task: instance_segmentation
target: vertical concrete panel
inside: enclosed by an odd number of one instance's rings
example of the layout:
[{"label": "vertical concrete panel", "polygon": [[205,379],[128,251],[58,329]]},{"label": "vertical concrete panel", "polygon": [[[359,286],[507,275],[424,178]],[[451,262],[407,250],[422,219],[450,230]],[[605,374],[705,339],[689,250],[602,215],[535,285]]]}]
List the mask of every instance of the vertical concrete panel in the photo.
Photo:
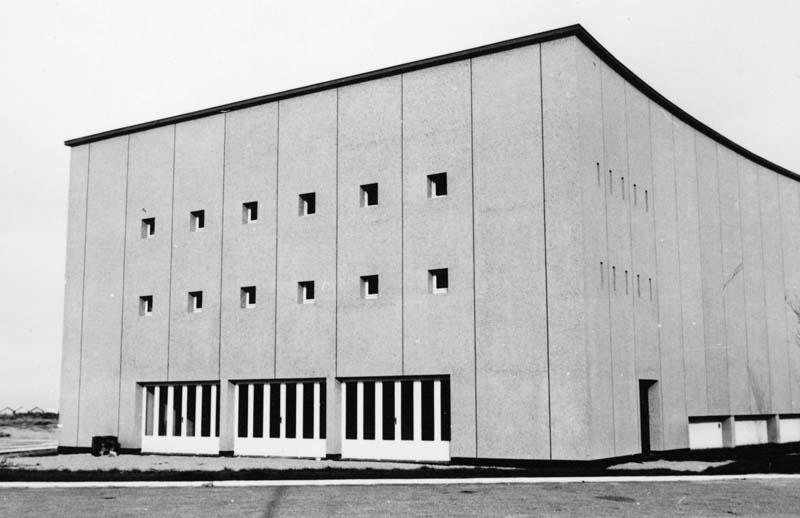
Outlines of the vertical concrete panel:
[{"label": "vertical concrete panel", "polygon": [[638,386],[636,378],[636,349],[634,341],[634,323],[632,278],[634,278],[632,260],[630,209],[631,184],[628,166],[625,84],[622,78],[603,63],[601,67],[602,74],[604,142],[606,173],[609,181],[606,196],[609,263],[612,267],[612,285],[610,301],[610,327],[611,331],[614,414],[615,455],[633,454],[639,451]]},{"label": "vertical concrete panel", "polygon": [[728,415],[730,411],[727,353],[725,338],[725,318],[723,304],[723,294],[722,251],[720,217],[720,195],[718,183],[717,152],[717,144],[707,137],[696,133],[696,152],[701,264],[703,295],[704,336],[708,393],[708,413],[714,415]]},{"label": "vertical concrete panel", "polygon": [[744,287],[747,339],[747,381],[746,386],[749,393],[749,414],[769,414],[771,409],[770,388],[770,354],[765,303],[765,274],[762,241],[758,170],[756,165],[747,160],[739,158],[739,183],[742,242]]},{"label": "vertical concrete panel", "polygon": [[547,356],[547,327],[544,242],[540,73],[539,46],[533,46],[473,59],[473,86],[475,209],[476,369],[478,423],[478,456],[492,458],[549,458],[549,410]]},{"label": "vertical concrete panel", "polygon": [[80,376],[81,340],[83,297],[84,253],[86,222],[86,210],[90,145],[71,148],[68,202],[66,256],[64,300],[63,335],[59,414],[59,446],[78,447],[78,415]]},{"label": "vertical concrete panel", "polygon": [[[452,457],[476,456],[475,422],[473,240],[472,235],[472,196],[470,62],[464,61],[403,75],[403,189],[404,355],[404,374],[451,374]],[[428,269],[449,268],[449,288],[446,294],[429,294]],[[446,197],[429,198],[427,192],[427,174],[447,172],[448,192]]]},{"label": "vertical concrete panel", "polygon": [[685,377],[686,410],[689,416],[698,416],[707,415],[708,409],[706,359],[704,340],[703,283],[700,248],[700,236],[695,133],[693,129],[681,122],[673,121],[675,160],[677,220],[681,305],[681,312]]},{"label": "vertical concrete panel", "polygon": [[[658,335],[658,302],[656,292],[656,285],[652,282],[656,269],[656,259],[654,235],[654,212],[656,208],[653,202],[654,191],[652,187],[652,161],[649,100],[626,82],[627,128],[629,173],[631,188],[628,203],[631,220],[632,271],[631,278],[631,295],[633,300],[636,350],[636,376],[640,379],[661,380]],[[651,441],[660,441],[658,437],[651,437]]]},{"label": "vertical concrete panel", "polygon": [[117,410],[119,391],[121,320],[123,295],[123,267],[128,135],[91,144],[89,170],[86,239],[84,300],[79,414],[80,418],[78,445],[89,446],[93,435],[117,434]]},{"label": "vertical concrete panel", "polygon": [[[183,123],[176,125],[173,218],[172,229],[173,237],[171,297],[170,309],[171,313],[168,375],[170,380],[204,380],[217,379],[219,374],[220,287],[222,230],[224,114]],[[190,231],[190,211],[205,210],[205,228],[195,232]],[[189,312],[189,291],[203,291],[203,308],[201,312]]]},{"label": "vertical concrete panel", "polygon": [[[592,455],[588,443],[589,435],[587,363],[585,344],[586,316],[583,303],[584,291],[584,261],[581,253],[583,242],[581,190],[583,183],[579,175],[579,160],[581,120],[577,98],[580,81],[577,54],[578,40],[571,38],[541,44],[541,59],[544,159],[544,198],[547,223],[545,227],[548,287],[547,292],[551,393],[551,455],[553,459],[586,459]],[[581,98],[581,107],[590,108],[591,100]]]},{"label": "vertical concrete panel", "polygon": [[778,174],[758,166],[758,193],[759,193],[765,281],[764,288],[767,336],[769,348],[770,394],[771,405],[770,413],[791,412],[790,372],[787,333],[787,320],[788,314],[785,299],[784,276],[784,264],[781,205],[778,187]]},{"label": "vertical concrete panel", "polygon": [[[174,126],[166,126],[161,128],[132,134],[130,138],[127,203],[125,261],[125,290],[122,345],[122,362],[119,415],[119,439],[124,448],[140,448],[141,432],[141,409],[136,406],[138,382],[167,380],[169,316],[172,197]],[[140,315],[139,298],[146,295],[153,295],[153,310],[151,315]],[[155,235],[142,238],[142,218],[155,218]]]},{"label": "vertical concrete panel", "polygon": [[[276,238],[275,229],[277,166],[277,103],[227,113],[225,148],[224,220],[221,301],[222,305],[220,357],[220,375],[222,379],[267,378],[274,375],[275,260]],[[256,286],[256,303],[254,307],[242,308],[241,287]],[[245,223],[243,203],[257,201],[257,221]]]},{"label": "vertical concrete panel", "polygon": [[[582,410],[588,417],[588,456],[596,458],[614,456],[611,353],[609,307],[609,274],[605,192],[608,180],[604,172],[602,95],[600,59],[581,43],[576,45],[578,78],[577,91],[578,129],[577,186],[581,192],[580,216],[583,225],[582,242],[577,245],[583,252],[583,307],[585,322],[585,351],[578,346],[571,349],[584,357],[570,359],[574,366],[580,365],[582,369],[567,371],[566,375],[582,374],[588,377],[588,388],[585,401],[578,400],[588,407]],[[576,200],[565,191],[556,201],[567,206],[573,206]],[[551,382],[553,392],[561,383],[561,377],[552,377]],[[564,282],[564,278],[560,275],[554,278],[553,286]],[[560,407],[554,404],[553,418],[561,413]],[[564,257],[555,257],[550,263],[563,261]],[[561,302],[576,304],[582,303],[578,300]]]},{"label": "vertical concrete panel", "polygon": [[661,391],[663,418],[663,449],[688,448],[688,435],[686,410],[681,299],[681,281],[676,184],[675,142],[673,136],[673,117],[666,111],[650,101],[650,129],[652,137],[652,163],[653,167],[652,184],[657,265],[654,277],[657,298],[661,372],[659,382]]},{"label": "vertical concrete panel", "polygon": [[[336,300],[336,216],[337,91],[330,90],[320,93],[281,101],[279,111],[278,200],[278,243],[276,377],[308,377],[325,376],[332,367],[335,352]],[[302,281],[315,281],[315,300],[312,304],[298,303],[298,282]],[[316,214],[299,216],[299,194],[316,192]]]},{"label": "vertical concrete panel", "polygon": [[[339,138],[338,145],[339,183],[338,277],[341,281],[338,286],[338,375],[345,376],[401,375],[402,371],[402,213],[401,78],[397,76],[342,88],[339,94]],[[361,275],[379,275],[379,293],[377,299],[365,299],[361,292]],[[360,185],[378,183],[378,206],[362,206]]]},{"label": "vertical concrete panel", "polygon": [[732,414],[745,414],[750,412],[750,399],[748,387],[747,358],[747,324],[745,317],[744,287],[741,221],[739,194],[738,161],[736,155],[725,147],[717,145],[720,207],[720,227],[722,251],[722,265],[723,283],[722,287],[725,330],[725,346],[727,351],[730,410]]},{"label": "vertical concrete panel", "polygon": [[797,412],[800,408],[800,270],[797,266],[800,262],[800,207],[798,197],[798,183],[794,180],[782,176],[777,179],[780,198],[783,250],[784,278],[784,295],[787,330],[787,347],[790,376],[791,412]]}]

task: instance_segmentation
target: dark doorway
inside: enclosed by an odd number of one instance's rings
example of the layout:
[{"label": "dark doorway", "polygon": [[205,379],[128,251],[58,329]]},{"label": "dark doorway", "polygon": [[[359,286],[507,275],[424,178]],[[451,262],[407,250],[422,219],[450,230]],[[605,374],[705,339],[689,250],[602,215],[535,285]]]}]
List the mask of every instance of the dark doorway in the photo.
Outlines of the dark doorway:
[{"label": "dark doorway", "polygon": [[648,454],[652,452],[651,443],[651,432],[652,426],[651,417],[655,405],[651,405],[651,401],[656,401],[656,380],[639,380],[640,425],[641,449],[642,454]]}]

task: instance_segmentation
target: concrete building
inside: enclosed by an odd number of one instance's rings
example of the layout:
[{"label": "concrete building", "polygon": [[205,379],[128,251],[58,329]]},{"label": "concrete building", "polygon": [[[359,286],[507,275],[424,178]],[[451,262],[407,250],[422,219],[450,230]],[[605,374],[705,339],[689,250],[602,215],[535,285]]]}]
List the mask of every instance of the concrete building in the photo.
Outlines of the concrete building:
[{"label": "concrete building", "polygon": [[579,25],[68,141],[71,154],[61,406],[61,451],[87,449],[94,435],[118,435],[123,447],[140,451],[392,459],[598,459],[662,450],[800,441],[800,186],[797,175],[731,142],[665,99],[613,57]]}]

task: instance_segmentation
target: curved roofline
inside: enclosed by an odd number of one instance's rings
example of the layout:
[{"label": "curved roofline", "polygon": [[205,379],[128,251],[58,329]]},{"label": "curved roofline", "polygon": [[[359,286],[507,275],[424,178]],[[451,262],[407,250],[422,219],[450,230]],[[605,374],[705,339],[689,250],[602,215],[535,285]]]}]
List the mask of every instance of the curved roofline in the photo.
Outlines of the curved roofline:
[{"label": "curved roofline", "polygon": [[275,93],[133,125],[68,140],[63,144],[73,147],[123,135],[188,121],[200,118],[323,91],[472,58],[563,38],[575,36],[609,66],[649,98],[677,118],[700,132],[757,164],[793,179],[800,180],[799,175],[756,154],[729,139],[703,123],[667,99],[624,65],[579,24],[569,26],[460,51],[398,65]]}]

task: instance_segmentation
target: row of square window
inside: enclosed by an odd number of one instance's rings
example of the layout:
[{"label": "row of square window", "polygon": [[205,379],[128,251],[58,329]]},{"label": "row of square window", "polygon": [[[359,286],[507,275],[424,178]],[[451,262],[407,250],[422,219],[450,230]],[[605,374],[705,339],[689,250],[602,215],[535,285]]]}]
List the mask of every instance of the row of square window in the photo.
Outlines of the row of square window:
[{"label": "row of square window", "polygon": [[[448,268],[442,268],[428,270],[429,293],[440,294],[447,293],[449,285]],[[377,299],[379,294],[379,275],[374,275],[360,276],[362,299]],[[298,304],[310,304],[315,302],[315,281],[301,281],[297,283],[298,297]],[[246,286],[240,288],[241,308],[252,308],[256,306],[256,286]],[[203,291],[190,291],[188,295],[188,311],[194,313],[203,311]],[[139,311],[141,316],[153,315],[153,296],[149,295],[139,296]]]},{"label": "row of square window", "polygon": [[[428,174],[428,195],[431,199],[447,196],[447,173]],[[361,207],[378,206],[378,183],[360,185]],[[299,216],[305,216],[316,214],[316,192],[299,194]],[[242,216],[244,225],[258,221],[258,201],[242,203]],[[205,210],[190,211],[190,231],[194,232],[205,228]],[[142,218],[141,229],[141,238],[148,238],[155,235],[155,217]]]}]

